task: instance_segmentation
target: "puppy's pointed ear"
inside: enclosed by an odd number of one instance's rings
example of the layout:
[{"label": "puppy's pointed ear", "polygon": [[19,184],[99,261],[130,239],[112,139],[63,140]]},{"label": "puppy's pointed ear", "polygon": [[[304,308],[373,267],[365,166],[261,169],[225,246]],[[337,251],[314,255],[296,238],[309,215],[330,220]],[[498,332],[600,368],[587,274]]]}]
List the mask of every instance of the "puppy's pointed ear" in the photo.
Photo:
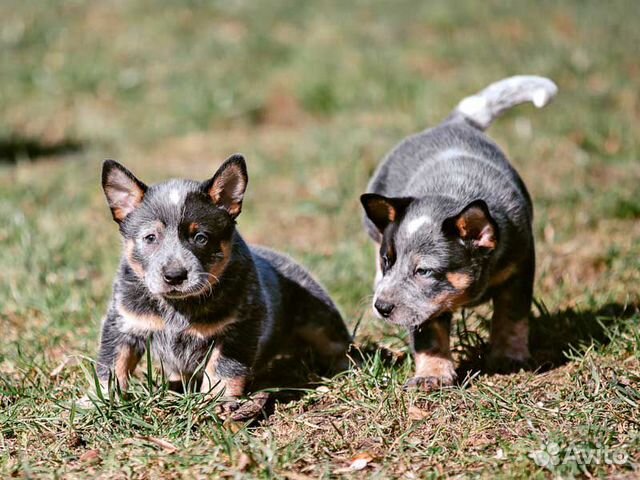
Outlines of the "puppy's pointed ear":
[{"label": "puppy's pointed ear", "polygon": [[239,154],[234,154],[225,161],[212,178],[202,183],[202,188],[210,197],[217,206],[227,211],[234,220],[240,214],[244,195],[248,181],[247,169],[244,157]]},{"label": "puppy's pointed ear", "polygon": [[112,213],[113,218],[117,223],[121,223],[125,217],[139,206],[143,199],[147,186],[136,178],[129,170],[114,160],[105,160],[103,164],[102,175],[102,185],[107,201]]},{"label": "puppy's pointed ear", "polygon": [[487,204],[482,200],[477,200],[470,203],[458,214],[445,220],[443,224],[443,230],[446,235],[459,238],[466,242],[470,242],[472,247],[492,251],[497,247],[498,238],[499,234],[497,225],[491,216]]},{"label": "puppy's pointed ear", "polygon": [[387,226],[391,223],[399,219],[404,213],[409,204],[414,200],[410,197],[399,197],[395,198],[385,197],[381,195],[370,193],[362,194],[360,199],[367,216],[382,234]]}]

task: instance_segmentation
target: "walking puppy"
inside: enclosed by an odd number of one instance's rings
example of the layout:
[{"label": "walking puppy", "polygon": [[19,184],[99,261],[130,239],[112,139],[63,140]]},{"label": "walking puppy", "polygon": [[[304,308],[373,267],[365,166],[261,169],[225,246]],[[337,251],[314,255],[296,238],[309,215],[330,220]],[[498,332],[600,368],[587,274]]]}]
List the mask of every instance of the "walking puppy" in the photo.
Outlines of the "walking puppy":
[{"label": "walking puppy", "polygon": [[528,344],[528,316],[531,304],[535,265],[531,199],[521,179],[498,146],[482,133],[502,112],[528,100],[538,107],[545,106],[558,90],[549,79],[532,76],[516,76],[494,83],[478,94],[465,98],[441,125],[406,138],[388,154],[377,170],[361,200],[366,213],[365,228],[379,248],[373,307],[377,315],[392,323],[408,327],[416,366],[415,375],[406,385],[427,390],[454,383],[456,375],[450,351],[449,341],[452,312],[458,308],[478,305],[491,299],[494,307],[490,339],[492,347],[488,363],[491,370],[508,372],[527,364],[530,359]]},{"label": "walking puppy", "polygon": [[227,159],[212,178],[206,181],[172,180],[148,187],[116,161],[108,160],[103,164],[102,184],[110,208],[124,241],[124,251],[113,289],[113,295],[103,324],[97,370],[100,380],[105,384],[113,372],[121,389],[126,389],[129,377],[143,355],[147,341],[171,382],[188,383],[194,376],[201,384],[201,391],[216,395],[224,392],[228,408],[233,410],[234,401],[246,392],[256,364],[261,364],[287,346],[307,346],[325,366],[343,367],[346,363],[345,355],[351,339],[338,311],[323,288],[301,267],[285,256],[264,248],[247,246],[235,228],[235,220],[240,213],[248,179],[244,158],[238,154]]}]

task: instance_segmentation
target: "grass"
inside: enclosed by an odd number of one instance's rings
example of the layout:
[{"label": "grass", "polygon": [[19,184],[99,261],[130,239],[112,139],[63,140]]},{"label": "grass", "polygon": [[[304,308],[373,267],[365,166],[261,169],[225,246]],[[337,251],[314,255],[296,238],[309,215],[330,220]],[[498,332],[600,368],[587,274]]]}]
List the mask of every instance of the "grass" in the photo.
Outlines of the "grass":
[{"label": "grass", "polygon": [[[637,477],[639,460],[640,294],[640,115],[637,10],[634,2],[515,2],[294,2],[68,2],[9,1],[0,5],[0,106],[0,423],[0,476],[32,478],[198,478],[222,476],[301,479],[346,476],[425,478],[452,476],[535,478],[583,476]],[[205,178],[234,150],[248,157],[250,184],[239,227],[246,239],[285,251],[309,267],[331,292],[352,329],[359,323],[357,341],[368,353],[363,367],[317,384],[278,405],[267,419],[251,426],[221,423],[200,395],[168,393],[156,373],[141,373],[126,401],[104,400],[88,411],[73,406],[91,385],[91,359],[95,357],[99,329],[119,255],[119,238],[99,188],[100,161],[108,156],[121,160],[149,183],[174,176]],[[459,99],[498,78],[517,73],[539,73],[559,83],[559,99],[542,112],[523,106],[499,120],[489,133],[505,148],[528,185],[535,201],[538,262],[532,344],[541,371],[493,377],[473,372],[486,347],[488,307],[457,316],[456,354],[469,378],[459,386],[431,394],[405,393],[401,387],[412,367],[403,333],[374,319],[369,312],[374,252],[361,227],[358,197],[381,156],[402,137],[441,120]],[[559,464],[540,468],[530,456],[550,442],[558,445]],[[623,452],[624,463],[584,463],[576,452]],[[368,463],[362,473],[347,473],[357,455]],[[397,362],[386,361],[378,345],[399,353]]]}]

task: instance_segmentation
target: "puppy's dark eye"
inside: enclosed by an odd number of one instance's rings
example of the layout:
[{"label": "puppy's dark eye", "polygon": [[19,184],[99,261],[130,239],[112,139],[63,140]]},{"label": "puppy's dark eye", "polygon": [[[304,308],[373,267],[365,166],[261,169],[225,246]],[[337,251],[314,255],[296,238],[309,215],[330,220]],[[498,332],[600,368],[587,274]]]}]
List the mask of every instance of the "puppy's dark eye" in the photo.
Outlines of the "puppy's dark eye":
[{"label": "puppy's dark eye", "polygon": [[144,242],[148,244],[152,244],[156,242],[157,238],[158,237],[154,234],[149,234],[143,237]]},{"label": "puppy's dark eye", "polygon": [[193,238],[193,240],[197,245],[202,246],[206,245],[208,241],[208,237],[206,233],[198,232]]},{"label": "puppy's dark eye", "polygon": [[434,272],[431,270],[426,268],[422,268],[418,267],[420,268],[416,268],[414,272],[414,275],[423,277],[431,275]]}]

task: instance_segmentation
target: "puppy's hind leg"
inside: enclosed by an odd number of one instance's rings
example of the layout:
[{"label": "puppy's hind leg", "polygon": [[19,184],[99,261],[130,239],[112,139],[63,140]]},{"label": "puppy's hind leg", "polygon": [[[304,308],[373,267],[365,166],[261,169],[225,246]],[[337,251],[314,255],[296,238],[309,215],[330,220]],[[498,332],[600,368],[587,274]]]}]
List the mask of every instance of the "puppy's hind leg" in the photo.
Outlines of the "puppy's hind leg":
[{"label": "puppy's hind leg", "polygon": [[489,371],[497,373],[508,373],[517,371],[523,368],[527,369],[531,367],[531,358],[529,348],[529,315],[531,306],[534,274],[533,259],[527,266],[499,288],[493,298],[494,312],[492,320],[490,337],[491,349],[487,365]]},{"label": "puppy's hind leg", "polygon": [[[352,342],[351,336],[339,312],[333,306],[317,303],[314,308],[309,310],[302,315],[298,316],[299,321],[294,324],[294,336],[303,343],[311,352],[314,359],[318,362],[319,366],[331,373],[343,371],[349,368],[348,351]],[[313,299],[310,303],[316,303]]]}]

